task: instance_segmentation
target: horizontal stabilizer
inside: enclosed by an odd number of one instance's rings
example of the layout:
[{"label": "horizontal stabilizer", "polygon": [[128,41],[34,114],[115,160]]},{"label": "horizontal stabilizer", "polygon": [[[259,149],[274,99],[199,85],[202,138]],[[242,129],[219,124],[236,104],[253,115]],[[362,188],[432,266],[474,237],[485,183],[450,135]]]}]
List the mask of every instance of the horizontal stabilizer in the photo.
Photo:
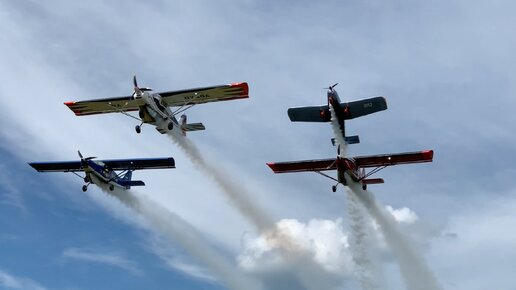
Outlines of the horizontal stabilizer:
[{"label": "horizontal stabilizer", "polygon": [[276,173],[302,172],[305,171],[318,171],[333,170],[337,169],[337,158],[329,158],[331,159],[308,160],[287,162],[267,163],[268,166]]},{"label": "horizontal stabilizer", "polygon": [[364,179],[360,181],[364,184],[383,184],[384,182],[385,181],[381,178],[371,178],[369,179]]},{"label": "horizontal stabilizer", "polygon": [[181,127],[184,131],[188,132],[192,131],[196,131],[205,130],[205,126],[201,123],[189,123],[191,124],[187,124],[181,125]]},{"label": "horizontal stabilizer", "polygon": [[355,135],[351,136],[346,136],[345,139],[346,144],[356,144],[360,143],[359,137],[358,135]]},{"label": "horizontal stabilizer", "polygon": [[122,180],[118,182],[121,186],[127,187],[136,186],[145,186],[145,184],[144,182],[140,180],[137,180],[129,181]]},{"label": "horizontal stabilizer", "polygon": [[[357,135],[353,135],[355,136],[347,136],[345,137],[345,141],[347,145],[353,144],[357,144],[360,143],[359,136]],[[333,146],[336,146],[336,140],[335,138],[331,138],[331,142]]]}]

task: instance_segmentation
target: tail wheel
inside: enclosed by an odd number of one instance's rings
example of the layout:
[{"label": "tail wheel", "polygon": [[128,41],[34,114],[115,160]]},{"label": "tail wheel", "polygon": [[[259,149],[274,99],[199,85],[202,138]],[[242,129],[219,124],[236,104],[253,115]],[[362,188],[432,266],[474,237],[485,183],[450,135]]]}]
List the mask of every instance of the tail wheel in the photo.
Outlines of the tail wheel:
[{"label": "tail wheel", "polygon": [[109,187],[109,190],[112,191],[114,190],[114,185],[111,184]]},{"label": "tail wheel", "polygon": [[167,126],[168,130],[172,130],[174,125],[172,122],[169,122]]},{"label": "tail wheel", "polygon": [[335,186],[334,184],[332,187],[332,192],[336,192],[337,188],[336,184]]},{"label": "tail wheel", "polygon": [[367,184],[362,184],[362,188],[363,190],[367,190]]},{"label": "tail wheel", "polygon": [[136,125],[135,128],[135,130],[137,134],[141,133],[141,126],[140,125]]}]

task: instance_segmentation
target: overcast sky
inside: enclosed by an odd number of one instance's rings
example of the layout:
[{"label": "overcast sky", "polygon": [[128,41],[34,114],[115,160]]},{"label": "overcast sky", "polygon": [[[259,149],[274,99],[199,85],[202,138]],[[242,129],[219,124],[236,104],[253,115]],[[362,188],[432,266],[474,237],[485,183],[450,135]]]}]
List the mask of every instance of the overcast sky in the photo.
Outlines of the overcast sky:
[{"label": "overcast sky", "polygon": [[[331,192],[332,181],[313,174],[273,175],[265,162],[334,157],[331,125],[319,123],[291,123],[285,111],[290,107],[325,104],[325,87],[338,82],[337,90],[344,101],[385,95],[389,110],[347,122],[347,133],[360,135],[361,144],[349,146],[349,154],[356,155],[435,149],[434,163],[389,168],[379,174],[387,183],[370,187],[377,199],[390,207],[405,235],[411,238],[418,253],[423,256],[444,289],[514,289],[516,262],[516,219],[515,139],[516,71],[515,3],[508,1],[271,1],[91,1],[85,2],[55,1],[4,1],[0,3],[0,223],[0,289],[227,289],[222,277],[182,245],[152,229],[143,218],[93,186],[84,195],[81,180],[70,174],[37,173],[25,163],[32,161],[76,160],[78,148],[85,155],[108,159],[117,158],[173,156],[177,169],[134,173],[133,178],[145,180],[147,186],[133,192],[163,206],[197,232],[204,245],[235,267],[235,276],[244,276],[266,289],[298,289],[303,286],[296,269],[287,266],[265,246],[255,227],[229,202],[216,184],[194,165],[172,141],[147,124],[138,136],[134,131],[136,121],[119,114],[76,117],[62,102],[132,94],[132,75],[136,73],[140,86],[151,87],[157,92],[246,81],[250,88],[250,99],[199,105],[187,111],[189,122],[204,122],[207,131],[188,133],[188,137],[202,151],[206,159],[241,186],[247,197],[279,224],[297,230],[302,243],[314,251],[315,259],[331,276],[331,288],[360,289],[346,240],[350,233],[345,191]],[[380,289],[401,289],[405,287],[392,254],[378,235],[371,249],[382,277]],[[329,254],[322,259],[315,245],[326,245]]]}]

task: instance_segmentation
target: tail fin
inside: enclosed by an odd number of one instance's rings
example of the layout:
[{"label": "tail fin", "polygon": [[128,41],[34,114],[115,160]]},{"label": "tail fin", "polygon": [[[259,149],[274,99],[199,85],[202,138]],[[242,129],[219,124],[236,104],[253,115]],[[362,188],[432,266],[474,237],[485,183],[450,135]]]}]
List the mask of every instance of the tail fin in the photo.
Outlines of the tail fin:
[{"label": "tail fin", "polygon": [[131,181],[132,177],[132,172],[130,169],[124,176],[122,179],[124,181]]},{"label": "tail fin", "polygon": [[187,116],[183,114],[182,116],[181,114],[180,120],[179,122],[184,135],[186,135],[186,132],[193,131],[205,130],[205,126],[201,123],[192,123],[188,124],[187,121]]}]

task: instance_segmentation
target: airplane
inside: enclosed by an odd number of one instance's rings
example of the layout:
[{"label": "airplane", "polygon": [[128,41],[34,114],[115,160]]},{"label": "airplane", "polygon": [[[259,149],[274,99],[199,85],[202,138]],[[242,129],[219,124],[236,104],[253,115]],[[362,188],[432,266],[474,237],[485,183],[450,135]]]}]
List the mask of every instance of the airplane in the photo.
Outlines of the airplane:
[{"label": "airplane", "polygon": [[[335,89],[336,84],[328,88],[327,97],[328,105],[292,108],[288,109],[288,114],[291,121],[318,122],[335,122],[339,130],[331,140],[333,145],[337,145],[337,158],[284,162],[271,162],[266,164],[276,173],[282,173],[312,171],[338,182],[331,187],[334,193],[339,184],[347,185],[346,175],[350,177],[352,181],[362,185],[362,189],[366,190],[368,184],[380,184],[385,182],[382,178],[368,178],[372,175],[389,166],[404,164],[431,162],[433,158],[433,150],[400,153],[350,157],[342,156],[340,147],[359,143],[359,136],[345,136],[345,121],[388,109],[385,97],[375,97],[346,103],[342,103]],[[337,170],[337,179],[321,171]],[[374,168],[367,173],[366,168]]]},{"label": "airplane", "polygon": [[[340,132],[346,144],[358,144],[360,141],[358,135],[350,136],[345,136],[345,120],[349,120],[385,110],[388,108],[384,97],[375,97],[344,103],[341,101],[337,92],[334,88],[339,84],[337,83],[328,87],[327,96],[327,104],[318,106],[309,106],[293,108],[289,108],[287,112],[289,117],[292,122],[330,122],[332,114],[331,109],[333,109]],[[333,145],[336,145],[336,141],[334,137],[331,140]],[[341,136],[335,136],[336,138]]]},{"label": "airplane", "polygon": [[[187,123],[187,116],[183,113],[178,120],[176,116],[196,105],[204,103],[248,98],[248,84],[244,82],[231,84],[174,91],[170,91],[158,93],[153,93],[152,89],[138,86],[136,76],[133,77],[134,90],[133,94],[129,96],[79,101],[76,102],[72,101],[63,103],[78,116],[108,113],[121,113],[141,122],[140,124],[135,126],[136,133],[140,133],[142,124],[147,123],[156,126],[156,130],[162,134],[164,134],[170,131],[176,134],[186,135],[186,132],[191,131],[205,130],[205,126],[201,123]],[[131,111],[139,111],[139,118],[128,113]],[[179,107],[173,110],[169,107]]]},{"label": "airplane", "polygon": [[[340,184],[347,185],[346,174],[353,181],[362,185],[362,189],[366,190],[368,184],[380,184],[385,182],[382,178],[368,178],[372,175],[389,166],[401,164],[432,162],[433,158],[433,150],[424,150],[424,151],[364,156],[358,156],[349,158],[338,155],[334,158],[311,160],[307,160],[287,162],[272,162],[266,164],[276,173],[283,173],[312,171],[331,179],[338,183],[332,186],[332,191],[336,193],[337,185]],[[337,179],[321,171],[337,170]],[[366,174],[365,168],[374,168]]]},{"label": "airplane", "polygon": [[[82,186],[82,191],[87,191],[88,186],[96,180],[109,186],[109,190],[113,191],[116,188],[127,190],[134,186],[145,186],[144,182],[140,180],[132,180],[132,172],[136,170],[151,169],[175,168],[175,162],[172,157],[164,158],[117,159],[109,160],[93,160],[97,157],[88,157],[84,158],[80,151],[77,151],[81,161],[36,162],[32,162],[28,164],[39,172],[70,172],[84,180],[86,184]],[[85,172],[84,178],[76,172]]]}]

